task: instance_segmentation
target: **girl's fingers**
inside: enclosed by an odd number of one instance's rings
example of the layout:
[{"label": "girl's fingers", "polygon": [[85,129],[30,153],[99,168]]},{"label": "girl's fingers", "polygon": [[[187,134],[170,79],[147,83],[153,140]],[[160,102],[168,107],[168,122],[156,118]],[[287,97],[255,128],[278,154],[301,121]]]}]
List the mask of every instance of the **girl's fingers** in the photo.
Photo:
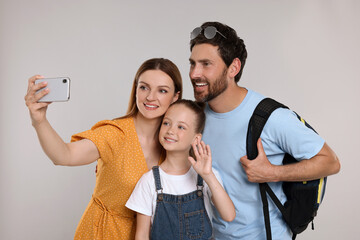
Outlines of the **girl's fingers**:
[{"label": "girl's fingers", "polygon": [[201,143],[200,143],[202,147],[203,151],[205,155],[208,155],[206,146],[204,142],[205,141],[201,141]]},{"label": "girl's fingers", "polygon": [[195,140],[192,144],[193,151],[196,158],[197,159],[200,157],[197,146],[196,142]]},{"label": "girl's fingers", "polygon": [[189,155],[188,159],[192,165],[193,167],[196,163],[196,162],[194,158],[190,156]]},{"label": "girl's fingers", "polygon": [[211,150],[209,145],[206,145],[207,152],[209,157],[211,158]]},{"label": "girl's fingers", "polygon": [[199,149],[199,153],[201,156],[204,155],[204,149],[202,144],[201,143],[200,141],[197,145],[198,149]]}]

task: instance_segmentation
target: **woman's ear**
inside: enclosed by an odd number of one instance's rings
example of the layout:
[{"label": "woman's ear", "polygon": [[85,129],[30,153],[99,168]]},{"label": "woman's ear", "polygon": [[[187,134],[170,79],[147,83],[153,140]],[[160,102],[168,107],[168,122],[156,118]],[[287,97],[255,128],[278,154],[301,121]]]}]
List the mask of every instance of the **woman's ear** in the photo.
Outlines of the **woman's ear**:
[{"label": "woman's ear", "polygon": [[172,103],[176,102],[178,100],[180,93],[180,91],[179,91],[177,92],[176,92],[173,98],[173,99]]}]

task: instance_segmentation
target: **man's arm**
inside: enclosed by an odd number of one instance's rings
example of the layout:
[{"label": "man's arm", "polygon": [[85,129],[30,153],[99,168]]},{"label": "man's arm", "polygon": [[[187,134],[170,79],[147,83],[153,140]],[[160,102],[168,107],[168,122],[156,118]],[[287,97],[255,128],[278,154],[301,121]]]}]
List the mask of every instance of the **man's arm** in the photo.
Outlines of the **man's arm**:
[{"label": "man's arm", "polygon": [[320,152],[310,159],[306,159],[293,164],[276,166],[278,165],[272,165],[267,158],[262,145],[260,137],[257,144],[259,155],[253,160],[249,160],[246,155],[240,159],[240,161],[247,175],[250,182],[268,182],[291,181],[307,181],[317,179],[337,173],[340,171],[340,162],[333,150],[325,143]]}]

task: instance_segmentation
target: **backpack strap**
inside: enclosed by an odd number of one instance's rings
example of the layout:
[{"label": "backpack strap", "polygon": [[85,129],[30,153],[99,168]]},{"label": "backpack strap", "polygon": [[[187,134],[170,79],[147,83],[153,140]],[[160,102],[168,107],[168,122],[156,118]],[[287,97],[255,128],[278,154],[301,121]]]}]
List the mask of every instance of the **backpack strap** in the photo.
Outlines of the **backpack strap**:
[{"label": "backpack strap", "polygon": [[259,183],[260,192],[263,205],[264,219],[267,237],[268,240],[271,240],[271,235],[270,218],[269,214],[268,201],[266,196],[266,192],[268,194],[274,203],[282,214],[282,215],[285,219],[286,214],[285,213],[285,209],[283,205],[277,197],[273,191],[268,184],[269,183]]},{"label": "backpack strap", "polygon": [[[289,108],[284,105],[270,98],[265,98],[258,104],[253,113],[250,119],[248,127],[246,147],[248,160],[253,160],[258,156],[257,142],[266,123],[273,111],[279,108]],[[266,194],[267,193],[282,213],[283,214],[285,210],[283,206],[270,187],[267,183],[260,183],[259,186],[263,207],[264,218],[266,233],[267,240],[272,240],[271,231],[270,220],[268,202]]]},{"label": "backpack strap", "polygon": [[257,146],[257,142],[266,123],[272,112],[278,108],[289,108],[284,105],[270,98],[265,98],[258,104],[253,113],[250,119],[248,127],[247,138],[247,142],[246,146],[247,156],[250,161],[256,158],[258,154]]}]

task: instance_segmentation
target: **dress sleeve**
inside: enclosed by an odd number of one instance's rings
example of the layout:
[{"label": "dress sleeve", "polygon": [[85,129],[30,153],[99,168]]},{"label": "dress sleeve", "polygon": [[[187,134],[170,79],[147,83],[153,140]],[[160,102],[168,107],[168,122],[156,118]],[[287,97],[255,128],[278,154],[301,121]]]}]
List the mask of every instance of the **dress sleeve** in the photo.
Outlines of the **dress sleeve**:
[{"label": "dress sleeve", "polygon": [[134,211],[148,216],[152,216],[153,214],[153,198],[156,193],[154,185],[154,182],[152,170],[142,176],[136,185],[135,188],[132,193],[125,206],[130,209]]},{"label": "dress sleeve", "polygon": [[73,142],[85,139],[91,140],[96,146],[99,152],[101,159],[105,162],[109,161],[114,158],[113,154],[117,151],[121,151],[121,147],[123,146],[125,139],[125,134],[121,127],[113,121],[108,120],[104,120],[97,123],[89,130],[79,133],[75,134],[71,137],[71,141]]}]

